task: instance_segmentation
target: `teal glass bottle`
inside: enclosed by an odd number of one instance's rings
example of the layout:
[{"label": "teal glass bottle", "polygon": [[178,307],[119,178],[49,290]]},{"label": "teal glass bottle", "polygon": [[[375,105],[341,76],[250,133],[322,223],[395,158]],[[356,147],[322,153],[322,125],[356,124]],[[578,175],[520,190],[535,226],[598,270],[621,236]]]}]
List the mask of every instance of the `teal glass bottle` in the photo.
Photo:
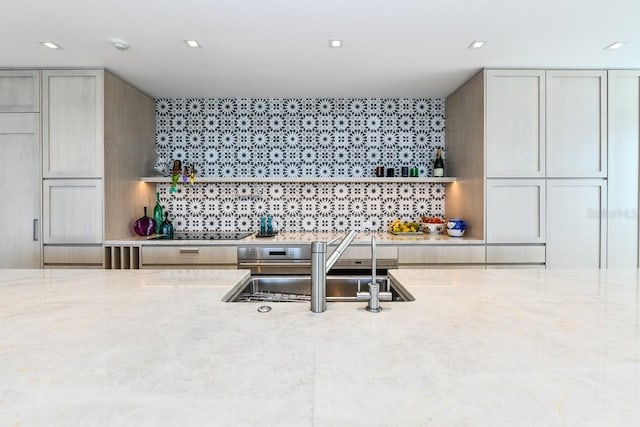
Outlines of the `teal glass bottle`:
[{"label": "teal glass bottle", "polygon": [[169,214],[169,212],[165,212],[165,219],[162,223],[160,229],[160,234],[163,234],[168,239],[173,239],[174,235],[174,228],[172,224],[169,220],[168,218]]},{"label": "teal glass bottle", "polygon": [[156,223],[156,226],[155,233],[158,234],[160,233],[160,229],[162,224],[164,215],[163,214],[163,209],[160,203],[160,196],[158,192],[156,194],[156,204],[154,208],[153,215],[153,217]]}]

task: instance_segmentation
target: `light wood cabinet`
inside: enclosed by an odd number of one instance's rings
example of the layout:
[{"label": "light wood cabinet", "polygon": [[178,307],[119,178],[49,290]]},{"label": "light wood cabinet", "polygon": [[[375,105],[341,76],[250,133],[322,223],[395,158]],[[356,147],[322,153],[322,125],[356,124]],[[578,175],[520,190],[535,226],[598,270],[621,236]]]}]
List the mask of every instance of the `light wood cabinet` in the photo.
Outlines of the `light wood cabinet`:
[{"label": "light wood cabinet", "polygon": [[0,213],[0,227],[2,238],[0,242],[0,268],[41,268],[41,244],[40,240],[41,230],[41,190],[39,113],[0,113],[0,151],[5,161],[0,169],[0,190],[4,201]]},{"label": "light wood cabinet", "polygon": [[141,252],[141,260],[142,268],[237,268],[237,250],[236,246],[198,246],[194,245],[176,246],[166,246],[143,246]]},{"label": "light wood cabinet", "polygon": [[40,112],[40,72],[36,70],[4,70],[0,72],[0,113],[8,112],[12,113],[21,112]]},{"label": "light wood cabinet", "polygon": [[563,177],[606,177],[607,169],[607,72],[599,70],[561,71],[553,70],[546,73],[546,116],[547,152],[547,176],[552,178]]},{"label": "light wood cabinet", "polygon": [[102,180],[97,179],[87,180],[73,179],[69,180],[59,179],[50,179],[44,181],[43,189],[44,193],[44,218],[43,227],[44,231],[43,244],[81,243],[86,244],[101,244],[103,240],[103,195]]},{"label": "light wood cabinet", "polygon": [[496,180],[491,178],[487,183],[487,243],[545,243],[545,180],[507,179]]},{"label": "light wood cabinet", "polygon": [[486,252],[486,259],[487,265],[523,266],[544,265],[546,260],[545,245],[487,245]]},{"label": "light wood cabinet", "polygon": [[488,70],[486,74],[486,176],[490,178],[511,177],[545,177],[545,70]]},{"label": "light wood cabinet", "polygon": [[[544,253],[546,267],[590,266],[607,267],[606,205],[608,152],[607,148],[608,72],[603,70],[483,70],[447,98],[447,151],[451,172],[459,179],[446,193],[447,214],[482,221],[487,245],[487,264],[538,263]],[[638,87],[628,82],[619,91],[627,91],[620,105],[612,104],[621,120],[630,131],[626,133],[634,142],[621,142],[616,152],[616,166],[623,161],[625,147],[630,147],[628,162],[637,162],[638,110],[624,111],[624,104],[637,103]],[[621,174],[616,179],[615,199],[620,206],[637,205],[638,177]],[[637,228],[631,227],[635,248],[630,258],[637,259],[638,247]],[[619,191],[625,180],[632,180],[633,184],[629,191]],[[628,244],[617,245],[623,250]],[[484,161],[485,168],[477,167]]]},{"label": "light wood cabinet", "polygon": [[602,179],[550,179],[547,183],[547,266],[551,268],[606,268],[606,226],[607,182]]},{"label": "light wood cabinet", "polygon": [[71,258],[65,263],[54,262],[46,245],[89,245],[102,244],[105,238],[132,235],[132,221],[139,217],[143,206],[152,205],[152,189],[140,183],[137,177],[152,168],[155,125],[155,107],[154,100],[104,70],[43,70],[43,160],[44,190],[43,219],[45,248],[44,265],[88,265],[86,260],[74,251],[60,252]]},{"label": "light wood cabinet", "polygon": [[640,248],[638,215],[639,199],[639,189],[638,185],[640,173],[639,157],[640,151],[640,70],[620,70],[608,72],[608,175],[607,238],[607,265],[611,268],[638,268]]},{"label": "light wood cabinet", "polygon": [[44,178],[59,177],[101,178],[103,174],[104,110],[104,72],[100,70],[48,70],[42,72],[43,86],[43,174]]},{"label": "light wood cabinet", "polygon": [[440,265],[451,265],[484,267],[485,261],[485,249],[484,245],[474,245],[470,244],[458,245],[447,244],[449,245],[419,245],[413,246],[403,245],[398,247],[398,261],[401,268],[422,267],[432,267]]},{"label": "light wood cabinet", "polygon": [[97,269],[103,267],[103,249],[102,245],[44,245],[44,268],[93,268]]}]

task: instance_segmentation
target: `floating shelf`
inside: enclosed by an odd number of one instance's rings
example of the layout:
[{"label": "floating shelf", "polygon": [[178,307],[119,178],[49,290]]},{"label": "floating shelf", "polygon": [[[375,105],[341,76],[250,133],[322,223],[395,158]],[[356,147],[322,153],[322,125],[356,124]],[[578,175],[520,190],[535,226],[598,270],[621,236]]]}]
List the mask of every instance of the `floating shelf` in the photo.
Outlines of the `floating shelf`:
[{"label": "floating shelf", "polygon": [[[300,183],[449,183],[458,180],[454,177],[444,177],[440,178],[428,177],[386,177],[382,178],[374,177],[328,177],[324,178],[316,177],[311,178],[297,177],[200,177],[196,177],[195,183]],[[171,183],[170,177],[141,177],[139,180],[150,183]],[[178,185],[184,185],[180,180]]]}]

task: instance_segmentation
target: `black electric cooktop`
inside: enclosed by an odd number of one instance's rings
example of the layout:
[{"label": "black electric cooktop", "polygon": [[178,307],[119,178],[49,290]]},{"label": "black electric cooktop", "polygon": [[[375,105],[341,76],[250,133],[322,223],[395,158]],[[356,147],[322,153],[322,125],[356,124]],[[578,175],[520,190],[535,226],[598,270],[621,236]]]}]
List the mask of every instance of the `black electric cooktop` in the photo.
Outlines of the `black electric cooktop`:
[{"label": "black electric cooktop", "polygon": [[152,240],[240,240],[253,234],[253,232],[175,232],[173,238],[174,239],[170,239],[166,236],[160,236],[152,238]]}]

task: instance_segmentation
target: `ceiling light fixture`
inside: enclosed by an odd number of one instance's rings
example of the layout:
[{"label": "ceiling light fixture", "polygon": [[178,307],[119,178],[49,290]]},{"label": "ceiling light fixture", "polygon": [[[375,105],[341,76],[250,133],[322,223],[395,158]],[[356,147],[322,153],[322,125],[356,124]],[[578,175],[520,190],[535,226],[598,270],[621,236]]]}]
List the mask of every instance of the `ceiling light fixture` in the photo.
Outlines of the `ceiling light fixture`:
[{"label": "ceiling light fixture", "polygon": [[330,39],[329,44],[330,47],[333,48],[341,48],[343,43],[343,41],[339,39]]},{"label": "ceiling light fixture", "polygon": [[62,47],[56,43],[51,41],[43,41],[45,42],[40,42],[42,45],[50,49],[61,49]]},{"label": "ceiling light fixture", "polygon": [[475,40],[477,41],[473,41],[468,47],[470,49],[478,49],[483,47],[486,43],[486,41],[481,41]]},{"label": "ceiling light fixture", "polygon": [[604,48],[606,50],[615,50],[620,48],[624,46],[626,44],[622,42],[615,42],[611,44]]},{"label": "ceiling light fixture", "polygon": [[183,41],[191,48],[200,48],[201,46],[199,42],[197,40],[193,39],[188,39]]},{"label": "ceiling light fixture", "polygon": [[130,48],[130,45],[125,41],[121,39],[111,39],[111,44],[117,49],[122,51],[126,50]]}]

